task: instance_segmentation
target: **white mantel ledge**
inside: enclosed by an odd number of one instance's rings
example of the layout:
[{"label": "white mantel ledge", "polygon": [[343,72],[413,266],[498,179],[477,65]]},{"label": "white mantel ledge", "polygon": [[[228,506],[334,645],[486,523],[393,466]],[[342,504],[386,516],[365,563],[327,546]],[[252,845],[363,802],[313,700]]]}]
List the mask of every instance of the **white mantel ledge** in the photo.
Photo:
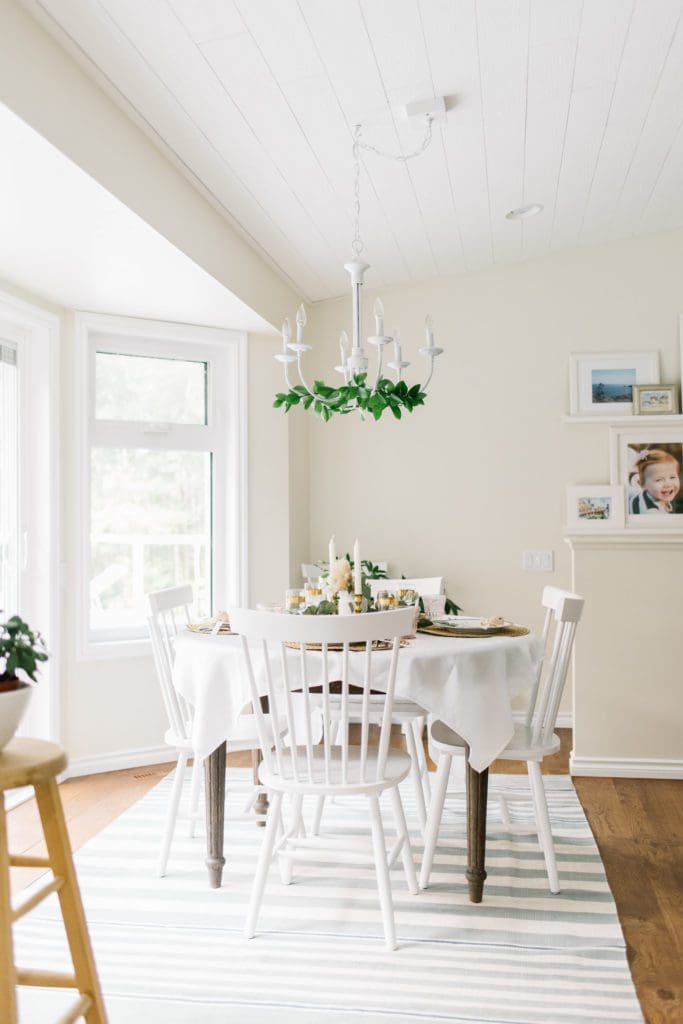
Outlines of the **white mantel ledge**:
[{"label": "white mantel ledge", "polygon": [[631,547],[641,548],[652,547],[658,548],[665,547],[683,547],[683,529],[669,529],[658,531],[650,529],[635,529],[595,530],[565,530],[564,539],[572,551],[582,548],[598,548]]}]

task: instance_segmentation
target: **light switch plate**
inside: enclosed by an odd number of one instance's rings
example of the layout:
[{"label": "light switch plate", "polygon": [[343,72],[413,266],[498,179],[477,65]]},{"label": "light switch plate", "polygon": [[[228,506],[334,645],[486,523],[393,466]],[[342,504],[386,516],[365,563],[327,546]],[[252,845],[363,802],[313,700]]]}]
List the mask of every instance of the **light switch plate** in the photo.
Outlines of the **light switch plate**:
[{"label": "light switch plate", "polygon": [[554,552],[551,550],[524,550],[522,558],[522,566],[525,571],[550,572],[554,572]]}]

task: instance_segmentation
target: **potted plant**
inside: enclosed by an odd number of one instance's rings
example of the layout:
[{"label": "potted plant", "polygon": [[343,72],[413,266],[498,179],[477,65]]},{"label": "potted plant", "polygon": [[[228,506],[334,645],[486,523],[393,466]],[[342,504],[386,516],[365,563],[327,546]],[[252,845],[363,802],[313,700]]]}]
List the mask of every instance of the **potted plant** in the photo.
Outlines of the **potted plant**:
[{"label": "potted plant", "polygon": [[20,617],[15,615],[0,625],[0,751],[7,744],[14,734],[24,714],[32,692],[32,685],[27,679],[35,682],[39,663],[46,661],[48,657],[42,636],[31,629]]}]

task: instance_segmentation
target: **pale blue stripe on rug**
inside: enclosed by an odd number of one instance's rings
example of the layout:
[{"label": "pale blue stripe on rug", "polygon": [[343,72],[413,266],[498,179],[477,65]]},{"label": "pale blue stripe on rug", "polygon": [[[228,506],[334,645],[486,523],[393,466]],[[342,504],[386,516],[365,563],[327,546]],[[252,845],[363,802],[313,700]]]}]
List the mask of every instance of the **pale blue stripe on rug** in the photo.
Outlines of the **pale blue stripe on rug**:
[{"label": "pale blue stripe on rug", "polygon": [[[180,823],[165,880],[154,877],[156,854],[170,784],[166,780],[79,852],[76,860],[96,954],[112,1024],[229,1024],[339,1024],[357,1019],[362,1024],[465,1022],[469,1024],[627,1024],[643,1021],[628,968],[622,932],[595,843],[569,778],[550,777],[547,789],[563,892],[553,897],[548,891],[543,859],[534,836],[514,836],[503,830],[495,799],[490,801],[485,898],[481,906],[470,905],[464,880],[465,834],[463,813],[446,813],[430,888],[416,897],[408,894],[401,870],[392,872],[399,950],[385,951],[372,864],[296,864],[293,885],[281,886],[276,869],[271,874],[256,939],[248,942],[241,935],[261,831],[248,822],[229,823],[232,803],[228,805],[227,863],[222,890],[210,890],[206,879],[203,838],[187,839]],[[67,955],[52,898],[16,927],[21,963],[64,969]],[[361,800],[327,804],[323,823],[325,835],[370,834]],[[31,992],[24,1000],[23,1024],[44,1024],[46,998]],[[495,776],[491,784],[527,794],[524,776]],[[511,802],[516,824],[532,822],[531,800]],[[412,793],[408,786],[403,792],[409,822],[415,821]],[[414,830],[414,853],[418,861],[422,849]]]}]

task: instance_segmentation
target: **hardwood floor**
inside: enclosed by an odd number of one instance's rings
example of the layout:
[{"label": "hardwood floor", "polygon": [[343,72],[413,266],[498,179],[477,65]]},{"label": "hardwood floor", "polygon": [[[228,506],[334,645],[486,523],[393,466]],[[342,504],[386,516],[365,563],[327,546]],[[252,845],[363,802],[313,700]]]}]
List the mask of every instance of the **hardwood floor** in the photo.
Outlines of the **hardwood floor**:
[{"label": "hardwood floor", "polygon": [[[575,785],[601,853],[627,942],[632,972],[647,1024],[683,1024],[683,781],[577,778]],[[79,848],[154,786],[173,766],[169,764],[97,775],[65,781],[60,788],[74,850]],[[42,851],[41,835],[34,801],[29,801],[8,813],[11,852],[38,854]],[[562,774],[568,771],[571,731],[561,729],[562,749],[545,763],[543,771]],[[38,872],[31,869],[16,869],[13,873],[13,892],[27,885]],[[495,762],[491,771],[525,772],[524,763]],[[249,753],[230,757],[229,764],[250,765]]]}]

